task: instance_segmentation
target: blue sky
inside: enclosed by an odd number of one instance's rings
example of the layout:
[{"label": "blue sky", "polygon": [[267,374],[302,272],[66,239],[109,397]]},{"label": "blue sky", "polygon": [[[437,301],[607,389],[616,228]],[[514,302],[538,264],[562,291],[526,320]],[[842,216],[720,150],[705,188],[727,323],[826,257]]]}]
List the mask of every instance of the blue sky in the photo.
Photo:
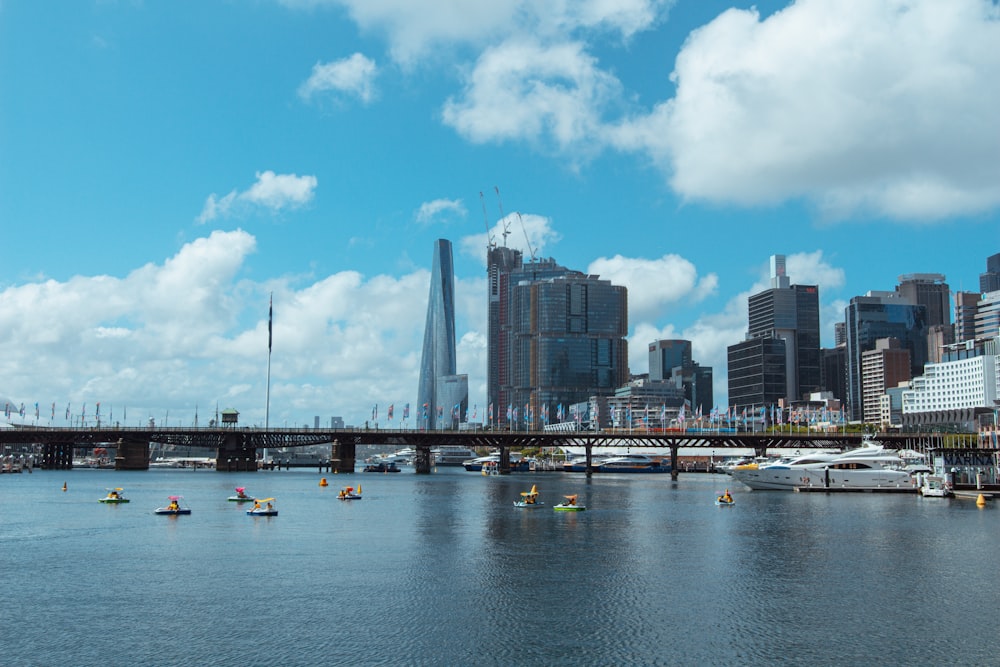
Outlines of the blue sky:
[{"label": "blue sky", "polygon": [[629,287],[631,370],[647,371],[646,344],[660,337],[690,338],[697,362],[715,367],[717,404],[726,405],[725,349],[746,333],[746,296],[765,287],[769,255],[785,254],[793,283],[819,284],[825,345],[851,296],[893,288],[902,273],[943,273],[953,289],[975,290],[987,256],[1000,250],[1000,138],[995,117],[1000,104],[1000,9],[985,0],[826,0],[737,2],[646,0],[555,2],[452,0],[417,4],[407,0],[87,1],[51,3],[2,0],[0,15],[0,399],[40,410],[40,423],[66,424],[65,412],[128,422],[207,422],[217,407],[239,409],[242,423],[263,424],[266,403],[268,298],[275,299],[269,422],[293,427],[337,415],[356,425],[394,404],[397,427],[404,403],[414,403],[433,240],[448,237],[455,247],[460,372],[469,373],[470,403],[485,411],[486,236],[530,251]]}]

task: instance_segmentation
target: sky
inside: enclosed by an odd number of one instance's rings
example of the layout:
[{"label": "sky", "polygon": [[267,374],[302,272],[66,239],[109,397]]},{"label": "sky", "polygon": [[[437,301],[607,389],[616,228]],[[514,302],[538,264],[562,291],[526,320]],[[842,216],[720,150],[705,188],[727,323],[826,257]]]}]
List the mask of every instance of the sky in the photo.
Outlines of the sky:
[{"label": "sky", "polygon": [[630,372],[648,372],[647,344],[659,338],[689,338],[697,362],[714,368],[716,404],[727,405],[726,348],[746,336],[746,297],[767,287],[769,256],[783,253],[792,283],[819,285],[823,346],[852,296],[894,288],[903,273],[943,273],[952,289],[976,291],[987,256],[1000,251],[1000,85],[1000,7],[992,0],[821,0],[735,2],[710,0],[437,0],[201,0],[197,2],[0,0],[0,400],[27,411],[8,420],[62,426],[100,419],[128,424],[205,425],[219,409],[236,408],[244,425],[305,426],[337,416],[356,426],[368,421],[399,428],[404,405],[415,401],[434,240],[448,238],[455,248],[457,371],[469,375],[470,403],[479,421],[486,411],[486,247],[503,243],[628,287]]}]

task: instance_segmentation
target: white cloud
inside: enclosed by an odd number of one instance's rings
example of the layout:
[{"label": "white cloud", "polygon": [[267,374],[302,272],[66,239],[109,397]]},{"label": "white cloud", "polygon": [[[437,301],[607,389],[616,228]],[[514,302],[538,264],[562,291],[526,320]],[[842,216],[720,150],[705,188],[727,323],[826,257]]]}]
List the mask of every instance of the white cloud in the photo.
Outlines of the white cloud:
[{"label": "white cloud", "polygon": [[792,198],[807,198],[829,218],[869,213],[904,220],[933,220],[985,211],[1000,204],[1000,136],[993,121],[1000,97],[995,77],[1000,65],[1000,10],[985,0],[882,0],[847,0],[837,3],[801,0],[763,20],[756,9],[728,11],[690,35],[675,63],[676,95],[646,116],[622,123],[612,135],[617,146],[645,151],[669,174],[672,187],[685,198],[750,205],[775,203]]},{"label": "white cloud", "polygon": [[552,228],[551,219],[533,214],[512,213],[507,215],[496,223],[489,231],[487,240],[487,233],[465,236],[459,242],[459,247],[465,255],[476,258],[485,265],[487,241],[491,244],[508,247],[521,251],[525,261],[529,261],[533,255],[539,259],[543,257],[547,246],[558,242],[562,237]]},{"label": "white cloud", "polygon": [[558,39],[579,32],[611,32],[627,39],[636,33],[647,29],[663,18],[674,0],[559,0],[555,2],[535,2],[531,0],[446,0],[430,3],[419,3],[408,0],[281,0],[288,7],[312,8],[324,6],[346,8],[353,20],[366,32],[373,31],[385,34],[393,59],[407,67],[433,55],[436,49],[489,43],[516,35],[529,34]]},{"label": "white cloud", "polygon": [[300,86],[298,93],[301,98],[308,101],[316,95],[325,92],[339,93],[358,98],[365,104],[369,104],[373,99],[375,94],[374,81],[378,72],[375,62],[360,53],[355,53],[349,57],[333,62],[315,64],[309,78]]},{"label": "white cloud", "polygon": [[621,87],[617,79],[599,69],[594,58],[587,54],[583,43],[567,42],[554,45],[545,45],[533,40],[511,40],[483,52],[470,75],[460,98],[450,98],[443,107],[442,120],[469,140],[477,143],[511,140],[551,143],[565,154],[577,153],[586,158],[599,143],[593,137],[601,131],[601,110],[620,98]]},{"label": "white cloud", "polygon": [[415,214],[415,220],[419,223],[424,224],[428,224],[442,220],[446,221],[452,218],[465,218],[467,211],[462,200],[437,199],[432,201],[423,203]]},{"label": "white cloud", "polygon": [[256,173],[257,181],[248,189],[242,192],[233,191],[221,198],[213,193],[207,199],[201,213],[196,219],[198,223],[203,224],[215,219],[232,215],[244,215],[256,209],[265,209],[275,213],[285,209],[294,209],[305,205],[312,201],[318,182],[317,178],[311,175],[281,174],[269,170]]},{"label": "white cloud", "polygon": [[661,319],[670,305],[680,302],[697,302],[714,293],[718,280],[715,273],[700,277],[694,264],[680,256],[671,254],[652,260],[644,258],[627,258],[619,255],[609,258],[602,257],[592,261],[587,270],[587,274],[597,274],[617,285],[628,287],[629,317],[636,321],[650,320],[655,321]]}]

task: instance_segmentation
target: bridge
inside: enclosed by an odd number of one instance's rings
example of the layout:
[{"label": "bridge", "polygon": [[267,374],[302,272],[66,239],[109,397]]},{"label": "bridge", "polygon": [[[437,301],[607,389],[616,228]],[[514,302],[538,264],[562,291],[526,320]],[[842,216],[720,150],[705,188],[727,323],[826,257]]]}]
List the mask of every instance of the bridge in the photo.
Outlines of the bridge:
[{"label": "bridge", "polygon": [[[414,464],[416,473],[431,473],[431,448],[443,446],[461,446],[473,449],[500,450],[500,472],[510,472],[510,451],[556,447],[584,447],[590,469],[592,448],[664,447],[670,450],[673,475],[677,476],[679,448],[724,449],[753,449],[759,457],[774,449],[847,448],[859,446],[862,434],[837,432],[819,433],[677,431],[645,431],[621,429],[602,431],[523,431],[491,430],[431,431],[347,428],[337,429],[222,427],[172,427],[133,428],[113,426],[86,428],[64,428],[23,426],[0,429],[0,446],[19,446],[41,451],[40,468],[70,469],[75,448],[103,447],[115,449],[115,470],[147,470],[149,466],[151,444],[215,449],[216,469],[223,472],[249,472],[258,470],[258,450],[330,445],[331,472],[353,472],[356,464],[356,448],[360,445],[378,445],[413,448],[417,452]],[[924,451],[940,443],[941,434],[933,433],[879,434],[876,440],[890,448]],[[976,434],[957,435],[959,446],[976,447]]]}]

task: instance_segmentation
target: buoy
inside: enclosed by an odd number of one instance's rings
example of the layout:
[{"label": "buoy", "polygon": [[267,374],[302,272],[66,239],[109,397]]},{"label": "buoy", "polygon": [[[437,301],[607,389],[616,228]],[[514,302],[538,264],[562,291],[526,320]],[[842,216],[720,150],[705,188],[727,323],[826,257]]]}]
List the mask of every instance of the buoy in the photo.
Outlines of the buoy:
[{"label": "buoy", "polygon": [[65,481],[62,488],[63,493],[67,491],[67,484]]},{"label": "buoy", "polygon": [[321,478],[320,483],[319,481],[319,486],[323,487],[328,486],[328,483],[326,478]]},{"label": "buoy", "polygon": [[987,501],[986,500],[985,496],[983,494],[979,494],[976,502],[977,506],[981,507],[985,506]]}]

